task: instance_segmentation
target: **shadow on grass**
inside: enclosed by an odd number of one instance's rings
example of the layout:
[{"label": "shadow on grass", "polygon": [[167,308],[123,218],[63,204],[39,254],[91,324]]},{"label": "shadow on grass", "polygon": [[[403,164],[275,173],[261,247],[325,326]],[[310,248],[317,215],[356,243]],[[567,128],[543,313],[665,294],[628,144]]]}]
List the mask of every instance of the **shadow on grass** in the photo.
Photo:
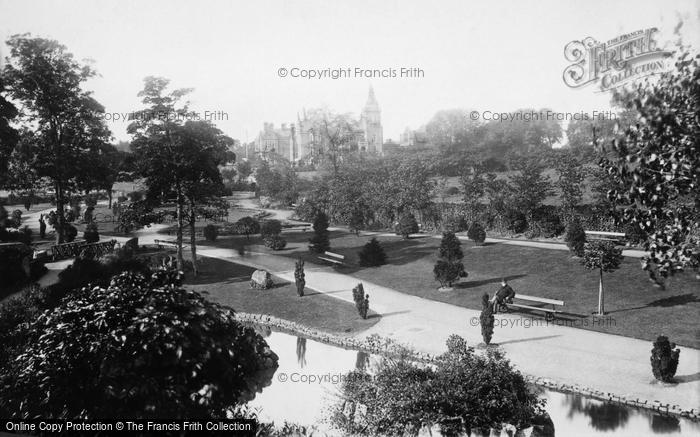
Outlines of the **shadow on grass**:
[{"label": "shadow on grass", "polygon": [[[490,284],[500,283],[503,278],[509,281],[527,276],[526,274],[519,274],[515,275],[496,277],[487,279],[472,281],[468,281],[455,284],[454,287],[460,289],[465,289],[477,287]],[[516,294],[517,297],[517,291]]]},{"label": "shadow on grass", "polygon": [[694,303],[700,303],[700,298],[696,294],[690,293],[685,293],[687,294],[677,295],[655,300],[645,305],[634,307],[621,309],[607,312],[610,314],[636,310],[653,307],[662,308],[666,308],[678,306],[682,306]]},{"label": "shadow on grass", "polygon": [[498,343],[499,345],[510,344],[525,342],[542,340],[554,338],[561,337],[561,335],[552,335],[548,336],[544,336],[528,338],[523,339],[511,340],[503,341]]}]

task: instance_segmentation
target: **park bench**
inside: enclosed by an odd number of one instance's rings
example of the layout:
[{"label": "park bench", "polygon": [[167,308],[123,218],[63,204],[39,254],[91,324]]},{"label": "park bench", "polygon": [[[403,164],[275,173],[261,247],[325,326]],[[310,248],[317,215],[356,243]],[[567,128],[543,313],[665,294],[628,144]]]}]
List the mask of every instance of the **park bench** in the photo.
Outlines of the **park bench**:
[{"label": "park bench", "polygon": [[541,311],[545,313],[545,320],[549,321],[553,320],[556,313],[561,313],[562,311],[556,309],[556,306],[564,306],[564,302],[560,300],[550,299],[520,294],[516,294],[514,298],[516,300],[540,303],[553,306],[552,308],[542,307],[524,304],[519,302],[509,303],[502,302],[498,309],[508,312],[511,307],[521,308],[536,311]]},{"label": "park bench", "polygon": [[[154,239],[154,243],[160,248],[166,247],[173,248],[177,248],[177,242],[173,241],[166,240]],[[183,246],[184,246],[188,244],[183,241]]]},{"label": "park bench", "polygon": [[595,240],[599,240],[617,242],[623,242],[626,238],[626,234],[618,232],[596,231],[584,231],[587,237],[590,237]]},{"label": "park bench", "polygon": [[318,260],[319,259],[332,263],[334,265],[341,265],[345,264],[343,262],[345,258],[345,256],[327,251],[325,252],[324,253],[325,257],[323,256],[318,256]]},{"label": "park bench", "polygon": [[312,229],[312,225],[310,224],[295,224],[291,225],[283,226],[283,230],[286,231],[301,231],[305,232]]}]

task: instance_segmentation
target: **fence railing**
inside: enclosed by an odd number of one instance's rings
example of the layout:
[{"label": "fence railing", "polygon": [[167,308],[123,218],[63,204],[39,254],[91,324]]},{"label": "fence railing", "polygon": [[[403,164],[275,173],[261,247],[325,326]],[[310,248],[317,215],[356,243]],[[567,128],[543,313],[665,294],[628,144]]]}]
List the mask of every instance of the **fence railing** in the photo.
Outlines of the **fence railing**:
[{"label": "fence railing", "polygon": [[88,243],[83,240],[73,242],[54,245],[51,248],[51,256],[54,261],[64,259],[82,256],[94,258],[98,258],[113,251],[116,244],[116,240],[112,240],[103,242]]}]

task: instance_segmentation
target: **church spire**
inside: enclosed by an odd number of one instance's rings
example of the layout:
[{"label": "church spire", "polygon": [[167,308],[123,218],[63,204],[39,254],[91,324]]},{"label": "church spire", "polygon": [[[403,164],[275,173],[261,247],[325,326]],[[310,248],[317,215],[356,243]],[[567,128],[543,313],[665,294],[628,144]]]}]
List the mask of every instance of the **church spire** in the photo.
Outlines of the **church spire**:
[{"label": "church spire", "polygon": [[374,91],[372,85],[370,85],[369,90],[368,99],[365,108],[366,111],[370,110],[371,111],[379,111],[379,106],[375,96]]}]

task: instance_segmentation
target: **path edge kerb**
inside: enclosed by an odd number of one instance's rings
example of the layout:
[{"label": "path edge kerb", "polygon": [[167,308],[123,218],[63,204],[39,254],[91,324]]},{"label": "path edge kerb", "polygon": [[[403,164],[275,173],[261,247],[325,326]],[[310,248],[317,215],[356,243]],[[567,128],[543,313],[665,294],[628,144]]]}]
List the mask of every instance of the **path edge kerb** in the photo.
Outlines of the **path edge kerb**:
[{"label": "path edge kerb", "polygon": [[[378,347],[369,343],[366,339],[340,335],[308,327],[302,324],[266,314],[234,312],[234,317],[240,322],[267,326],[274,329],[302,336],[312,340],[346,349],[358,350],[387,357],[397,357],[397,353],[385,348]],[[528,374],[521,372],[528,382],[544,388],[563,393],[579,394],[593,399],[625,405],[630,407],[654,411],[666,415],[685,418],[695,421],[700,421],[700,411],[693,409],[684,409],[677,405],[665,404],[655,400],[629,397],[612,393],[606,393],[576,384],[572,385],[560,383],[551,379]],[[437,356],[411,349],[411,359],[417,362],[428,363],[435,363]]]}]

